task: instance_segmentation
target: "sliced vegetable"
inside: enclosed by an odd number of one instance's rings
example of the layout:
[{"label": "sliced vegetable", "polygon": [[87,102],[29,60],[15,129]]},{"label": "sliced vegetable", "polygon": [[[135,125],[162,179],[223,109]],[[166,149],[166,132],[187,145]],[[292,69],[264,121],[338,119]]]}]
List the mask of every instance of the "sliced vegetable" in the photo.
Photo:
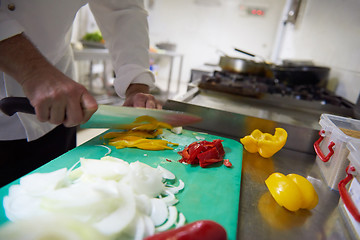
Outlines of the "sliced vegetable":
[{"label": "sliced vegetable", "polygon": [[171,128],[171,132],[175,133],[176,134],[181,134],[183,129],[180,125],[179,127],[175,127]]},{"label": "sliced vegetable", "polygon": [[173,148],[168,146],[168,144],[170,144],[175,146],[179,145],[177,143],[173,143],[166,140],[156,139],[147,139],[139,137],[131,136],[126,136],[122,138],[118,138],[111,140],[110,139],[109,145],[115,146],[117,149],[126,148],[124,147],[133,148],[138,148],[146,150],[159,150],[168,149],[172,150]]},{"label": "sliced vegetable", "polygon": [[[206,167],[210,165],[218,162],[222,162],[224,157],[225,153],[222,143],[223,140],[217,139],[210,142],[205,140],[203,141],[197,141],[192,143],[188,146],[182,151],[177,153],[183,157],[178,161],[180,162],[194,165],[198,164],[202,167]],[[227,159],[227,164],[231,164]]]},{"label": "sliced vegetable", "polygon": [[124,128],[128,131],[116,132],[108,132],[102,137],[109,140],[109,145],[114,146],[118,149],[127,148],[137,148],[147,150],[162,150],[167,149],[172,150],[173,148],[167,145],[177,146],[179,144],[170,142],[166,140],[160,139],[154,139],[159,135],[163,133],[163,128],[172,129],[171,125],[166,123],[157,121],[155,118],[148,116],[140,116],[131,124],[130,124]]},{"label": "sliced vegetable", "polygon": [[228,168],[232,167],[232,163],[227,159],[226,160],[225,158],[223,163],[226,167],[230,167]]},{"label": "sliced vegetable", "polygon": [[191,223],[187,224],[181,227],[164,232],[156,234],[152,236],[146,238],[143,240],[193,240],[197,239],[206,240],[227,240],[227,234],[224,228],[219,224],[213,221],[207,220],[198,221]]},{"label": "sliced vegetable", "polygon": [[265,183],[273,197],[279,205],[284,207],[290,211],[296,211],[300,209],[312,209],[317,205],[318,201],[318,196],[312,184],[305,178],[299,175],[295,174],[290,174],[286,176],[281,173],[272,173],[265,181]]},{"label": "sliced vegetable", "polygon": [[108,139],[113,139],[119,137],[120,139],[125,136],[135,136],[145,138],[154,138],[159,135],[163,133],[163,130],[161,129],[154,129],[156,130],[148,131],[133,130],[118,132],[109,132],[104,135],[103,138]]},{"label": "sliced vegetable", "polygon": [[174,225],[176,224],[176,221],[178,217],[178,212],[176,207],[174,206],[169,206],[168,208],[168,212],[169,212],[167,221],[162,225],[156,228],[157,231],[165,231],[169,229]]},{"label": "sliced vegetable", "polygon": [[[31,229],[30,225],[34,224],[34,229],[39,223],[31,220],[40,218],[46,221],[47,218],[60,218],[69,219],[69,223],[75,220],[89,226],[90,230],[94,231],[111,239],[141,239],[154,234],[156,226],[163,230],[184,224],[185,220],[184,215],[179,215],[175,205],[178,201],[174,194],[184,187],[184,183],[179,179],[179,186],[172,186],[168,185],[165,178],[169,177],[170,181],[174,181],[175,175],[162,167],[154,168],[140,162],[129,163],[117,158],[106,156],[100,160],[83,158],[68,170],[64,168],[50,173],[38,173],[27,175],[20,180],[20,185],[14,185],[9,188],[9,195],[4,197],[4,207],[6,215],[19,232],[26,231],[24,225],[20,223],[25,220],[28,224],[26,230]],[[49,238],[59,236],[54,231],[69,231],[61,226],[57,228],[47,228],[45,226],[38,231],[39,240],[43,235]],[[4,233],[0,227],[0,236]],[[77,169],[73,169],[80,164],[80,165]],[[89,237],[87,239],[94,239]]]},{"label": "sliced vegetable", "polygon": [[251,153],[255,153],[258,152],[262,157],[267,158],[271,157],[272,156],[277,152],[285,145],[287,138],[287,131],[281,128],[277,128],[275,129],[275,133],[276,134],[272,135],[268,133],[263,133],[259,130],[258,129],[254,130],[251,134],[240,139],[240,141],[244,146],[244,147],[247,151]]},{"label": "sliced vegetable", "polygon": [[164,122],[161,122],[154,118],[150,116],[144,115],[144,116],[137,117],[135,121],[124,128],[125,129],[130,130],[134,130],[134,131],[138,130],[143,131],[151,131],[162,128],[171,129],[172,127],[171,125]]},{"label": "sliced vegetable", "polygon": [[112,240],[113,238],[109,236],[102,234],[90,225],[74,219],[62,216],[42,216],[34,217],[24,220],[20,220],[16,222],[9,222],[1,226],[0,231],[0,239],[7,240],[46,240],[44,239],[53,240],[59,239],[68,240]]}]

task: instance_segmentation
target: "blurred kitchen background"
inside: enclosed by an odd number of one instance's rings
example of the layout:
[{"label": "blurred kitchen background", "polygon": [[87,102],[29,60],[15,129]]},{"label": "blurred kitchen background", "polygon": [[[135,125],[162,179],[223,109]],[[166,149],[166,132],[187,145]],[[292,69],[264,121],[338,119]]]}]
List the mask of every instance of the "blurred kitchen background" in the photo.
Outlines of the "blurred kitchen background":
[{"label": "blurred kitchen background", "polygon": [[[305,127],[319,128],[318,120],[323,112],[350,117],[360,117],[360,101],[358,101],[360,89],[360,0],[180,0],[144,0],[148,14],[150,41],[150,68],[156,75],[156,88],[151,92],[164,102],[169,99],[192,104]],[[96,23],[88,7],[84,6],[78,13],[73,30],[73,43],[78,72],[78,80],[89,88],[94,94],[100,104],[121,104],[112,87],[113,73],[109,57],[102,44],[95,44],[81,40],[85,34],[98,31]],[[269,80],[247,74],[239,76],[223,74],[219,65],[221,57],[232,57],[260,63],[264,62],[280,66],[284,64],[325,67],[330,69],[324,86],[304,86],[296,86],[292,88],[279,84],[277,78],[271,79],[270,86],[265,86]],[[226,91],[234,91],[227,95],[213,92],[215,86],[223,90],[225,84]],[[234,50],[235,48],[251,53],[256,56],[250,56]],[[234,96],[234,92],[247,95],[251,97]],[[199,88],[201,82],[205,89]],[[204,80],[207,75],[212,77]]]},{"label": "blurred kitchen background", "polygon": [[[173,59],[170,94],[172,96],[186,92],[187,84],[190,80],[193,69],[197,70],[212,71],[212,65],[218,64],[220,56],[225,55],[243,58],[248,58],[244,54],[234,51],[235,47],[254,54],[272,62],[279,63],[283,60],[312,61],[314,64],[331,68],[328,84],[328,88],[335,91],[337,95],[342,96],[355,104],[359,95],[360,85],[360,49],[359,45],[360,33],[360,1],[356,0],[202,0],[146,0],[145,5],[149,13],[149,25],[151,48],[156,51],[164,51],[156,47],[162,45],[177,54]],[[78,14],[74,28],[73,42],[77,43],[88,32],[93,32],[97,30],[97,26],[87,6],[85,6]],[[151,60],[152,69],[156,73],[159,90],[166,91],[169,78],[169,68],[171,63],[167,57],[154,55]],[[79,79],[87,82],[89,66],[88,62],[80,61],[79,66]],[[97,64],[95,60],[92,67],[93,74],[98,73],[100,77],[103,70],[102,60]],[[92,81],[95,88],[103,86],[103,80],[98,78]],[[179,89],[177,81],[180,76],[180,82]],[[111,69],[111,64],[106,66]]]}]

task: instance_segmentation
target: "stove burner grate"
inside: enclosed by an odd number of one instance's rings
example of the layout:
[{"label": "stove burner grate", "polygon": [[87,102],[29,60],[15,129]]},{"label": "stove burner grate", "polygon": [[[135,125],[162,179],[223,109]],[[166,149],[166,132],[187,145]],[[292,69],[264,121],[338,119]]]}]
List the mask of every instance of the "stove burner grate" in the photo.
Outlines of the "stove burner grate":
[{"label": "stove burner grate", "polygon": [[282,97],[287,96],[295,100],[312,101],[316,101],[323,105],[331,105],[348,108],[353,108],[354,104],[339,96],[337,96],[331,91],[325,88],[312,85],[297,85],[291,86],[283,83],[274,78],[270,78],[266,77],[240,74],[222,71],[214,71],[213,75],[203,75],[199,84],[199,88],[212,90],[249,97],[260,98],[266,94],[274,95]]}]

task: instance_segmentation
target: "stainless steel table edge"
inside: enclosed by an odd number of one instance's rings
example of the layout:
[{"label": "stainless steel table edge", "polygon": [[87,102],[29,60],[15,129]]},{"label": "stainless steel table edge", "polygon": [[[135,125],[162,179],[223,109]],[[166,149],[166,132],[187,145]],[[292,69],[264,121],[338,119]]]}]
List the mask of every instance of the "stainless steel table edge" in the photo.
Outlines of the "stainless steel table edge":
[{"label": "stainless steel table edge", "polygon": [[[203,116],[203,122],[184,127],[196,131],[202,131],[236,140],[250,133],[256,128],[266,132],[271,132],[276,127],[282,127],[288,131],[288,141],[284,147],[270,159],[261,158],[258,154],[251,154],[244,150],[241,182],[239,214],[237,239],[346,239],[351,239],[349,231],[338,207],[339,193],[329,188],[322,177],[319,168],[316,164],[313,143],[319,136],[317,130],[251,117],[245,115],[228,112],[169,99],[164,105],[164,109],[168,109],[187,112]],[[267,177],[274,172],[280,172],[285,174],[296,173],[306,177],[313,185],[319,196],[319,204],[311,211],[303,210],[293,213],[279,206],[271,196],[264,182]]]}]

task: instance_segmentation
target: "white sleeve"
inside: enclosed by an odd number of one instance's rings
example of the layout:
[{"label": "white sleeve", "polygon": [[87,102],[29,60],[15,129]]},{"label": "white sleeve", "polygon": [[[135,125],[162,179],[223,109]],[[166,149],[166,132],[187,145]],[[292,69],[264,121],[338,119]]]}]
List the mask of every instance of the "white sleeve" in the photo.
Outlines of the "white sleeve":
[{"label": "white sleeve", "polygon": [[116,76],[114,84],[116,92],[120,97],[124,97],[126,90],[131,83],[142,83],[153,87],[155,79],[153,74],[149,69],[149,44],[148,25],[147,18],[148,14],[144,8],[143,0],[93,0],[89,2],[90,8],[104,37],[106,46],[109,50]]},{"label": "white sleeve", "polygon": [[0,8],[0,41],[1,41],[16,35],[22,33],[24,30],[23,26],[22,26],[15,20],[9,17],[7,13],[5,8]]}]

